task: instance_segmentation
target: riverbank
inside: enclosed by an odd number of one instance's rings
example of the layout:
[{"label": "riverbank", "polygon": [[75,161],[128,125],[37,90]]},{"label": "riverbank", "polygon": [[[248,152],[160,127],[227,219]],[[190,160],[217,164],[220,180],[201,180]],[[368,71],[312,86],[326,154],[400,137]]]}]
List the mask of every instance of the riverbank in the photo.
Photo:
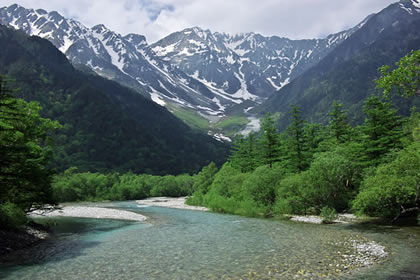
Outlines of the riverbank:
[{"label": "riverbank", "polygon": [[155,198],[150,198],[142,200],[137,200],[136,202],[142,205],[162,207],[180,209],[190,210],[205,211],[209,211],[209,209],[205,207],[195,206],[191,206],[186,204],[187,197],[171,198],[173,197],[153,197]]},{"label": "riverbank", "polygon": [[30,222],[28,226],[26,226],[19,230],[8,230],[10,231],[2,230],[0,232],[0,263],[3,263],[5,261],[5,257],[10,253],[31,247],[48,238],[49,234],[46,227],[32,222]]},{"label": "riverbank", "polygon": [[32,212],[29,216],[34,218],[45,217],[75,217],[86,218],[109,219],[124,220],[141,222],[146,221],[147,217],[143,215],[128,211],[114,209],[101,207],[79,206],[62,206],[60,208],[45,212],[46,211],[36,211]]},{"label": "riverbank", "polygon": [[[316,224],[320,224],[324,223],[324,219],[320,216],[310,215],[302,216],[304,215],[284,215],[292,221],[298,222],[311,223]],[[357,217],[353,214],[337,214],[336,218],[329,223],[347,224],[356,223],[357,223]]]}]

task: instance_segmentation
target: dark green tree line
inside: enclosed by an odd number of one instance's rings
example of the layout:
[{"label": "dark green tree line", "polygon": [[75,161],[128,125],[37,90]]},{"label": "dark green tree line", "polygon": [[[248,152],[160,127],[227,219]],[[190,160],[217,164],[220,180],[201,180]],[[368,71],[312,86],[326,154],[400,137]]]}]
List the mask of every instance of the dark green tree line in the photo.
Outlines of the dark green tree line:
[{"label": "dark green tree line", "polygon": [[4,77],[0,77],[0,191],[0,216],[2,227],[11,227],[14,225],[13,221],[13,216],[21,215],[34,209],[42,207],[44,204],[53,203],[51,185],[52,171],[46,166],[52,157],[52,145],[51,132],[60,126],[57,122],[40,117],[39,113],[41,109],[38,103],[34,102],[27,103],[21,99],[14,98],[12,91],[8,87]]}]

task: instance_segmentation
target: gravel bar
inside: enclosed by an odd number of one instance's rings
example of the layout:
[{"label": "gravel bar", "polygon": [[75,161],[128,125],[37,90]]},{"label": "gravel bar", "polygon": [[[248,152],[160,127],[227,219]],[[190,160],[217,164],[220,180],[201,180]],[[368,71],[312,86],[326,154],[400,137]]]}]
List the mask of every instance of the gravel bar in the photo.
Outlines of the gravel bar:
[{"label": "gravel bar", "polygon": [[31,213],[30,216],[35,217],[76,217],[87,218],[110,219],[125,220],[143,222],[148,218],[140,214],[135,213],[127,211],[108,208],[98,207],[76,206],[65,206],[60,209],[57,209],[52,211],[44,212],[36,211]]},{"label": "gravel bar", "polygon": [[191,210],[205,211],[209,211],[209,209],[205,207],[194,206],[186,205],[186,201],[187,197],[172,198],[170,197],[155,197],[153,198],[149,198],[144,200],[140,200],[136,201],[138,203],[142,205],[154,206],[170,208],[182,209]]}]

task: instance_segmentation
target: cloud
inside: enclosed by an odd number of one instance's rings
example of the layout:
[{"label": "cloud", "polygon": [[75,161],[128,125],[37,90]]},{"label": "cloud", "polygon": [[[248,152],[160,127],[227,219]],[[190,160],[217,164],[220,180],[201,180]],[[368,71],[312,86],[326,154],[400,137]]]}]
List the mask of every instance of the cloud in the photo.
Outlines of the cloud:
[{"label": "cloud", "polygon": [[159,0],[60,0],[2,0],[2,5],[9,5],[16,2],[27,8],[42,8],[49,11],[55,10],[67,17],[73,18],[88,26],[103,23],[109,28],[122,34],[136,33],[145,35],[149,42],[153,42],[171,33],[188,27],[197,26],[214,31],[231,33],[248,32],[256,32],[267,36],[274,35],[294,39],[317,38],[352,27],[364,19],[367,15],[379,11],[396,0],[354,0],[350,1],[324,0],[258,0]]}]

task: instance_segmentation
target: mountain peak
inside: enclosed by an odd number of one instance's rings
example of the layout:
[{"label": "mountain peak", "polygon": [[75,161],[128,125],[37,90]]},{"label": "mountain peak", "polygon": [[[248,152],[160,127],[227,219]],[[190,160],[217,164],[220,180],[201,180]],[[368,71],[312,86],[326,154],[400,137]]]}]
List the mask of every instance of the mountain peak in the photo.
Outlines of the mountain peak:
[{"label": "mountain peak", "polygon": [[395,3],[400,5],[399,6],[399,7],[405,10],[409,13],[412,14],[412,9],[414,9],[418,12],[420,12],[420,0],[400,0],[399,3]]},{"label": "mountain peak", "polygon": [[124,39],[131,43],[135,45],[140,45],[147,44],[147,42],[145,36],[137,34],[131,33],[125,36],[124,35]]},{"label": "mountain peak", "polygon": [[104,24],[98,24],[94,26],[93,25],[92,30],[97,33],[101,33],[105,32],[110,31]]},{"label": "mountain peak", "polygon": [[45,15],[49,13],[45,10],[43,9],[37,9],[36,12],[41,15]]}]

